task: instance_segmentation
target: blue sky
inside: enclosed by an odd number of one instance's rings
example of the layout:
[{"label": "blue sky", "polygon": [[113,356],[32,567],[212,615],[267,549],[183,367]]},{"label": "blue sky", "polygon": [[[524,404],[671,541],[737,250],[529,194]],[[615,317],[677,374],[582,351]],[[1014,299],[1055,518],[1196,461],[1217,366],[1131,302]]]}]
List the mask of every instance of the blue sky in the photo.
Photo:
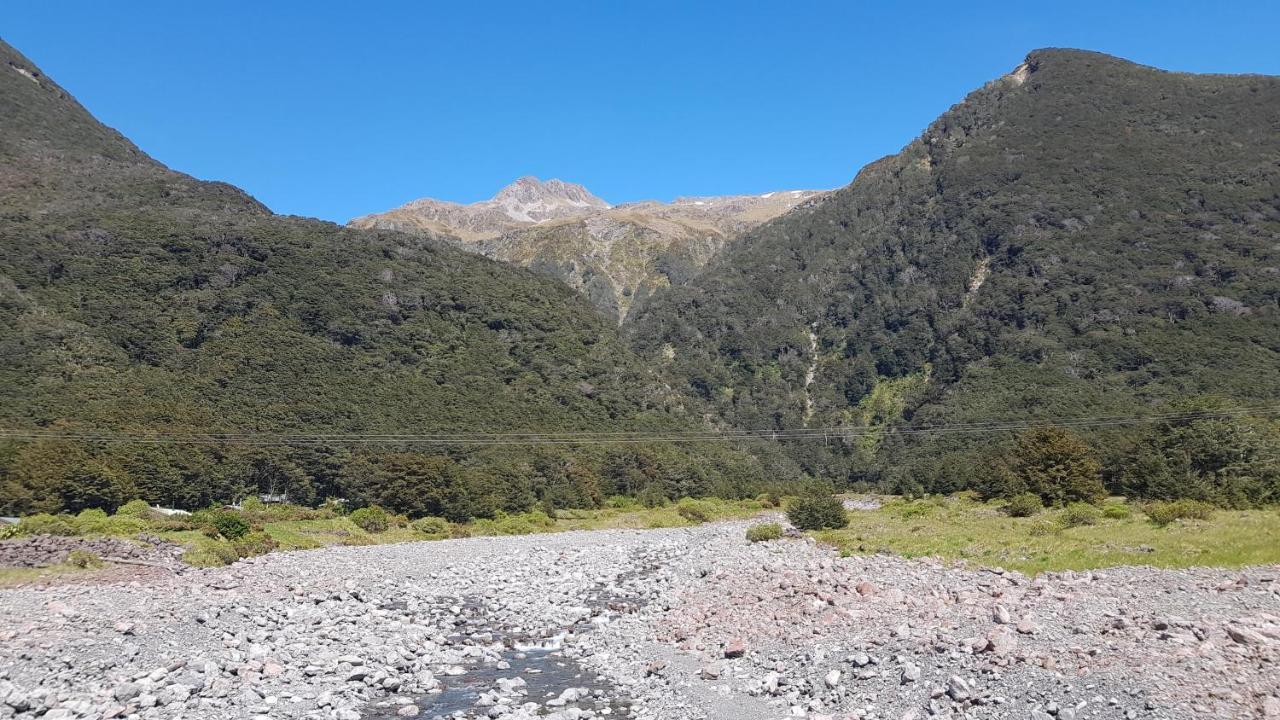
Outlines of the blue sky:
[{"label": "blue sky", "polygon": [[529,174],[580,182],[610,202],[844,185],[866,163],[897,150],[970,90],[1016,66],[1029,49],[1048,46],[1088,48],[1177,71],[1280,73],[1280,3],[1104,2],[1039,3],[887,2],[471,2],[120,2],[44,0],[9,4],[0,12],[0,35],[33,60],[102,119],[174,169],[239,185],[277,211],[342,221],[425,195],[464,202],[483,199],[517,176]]}]

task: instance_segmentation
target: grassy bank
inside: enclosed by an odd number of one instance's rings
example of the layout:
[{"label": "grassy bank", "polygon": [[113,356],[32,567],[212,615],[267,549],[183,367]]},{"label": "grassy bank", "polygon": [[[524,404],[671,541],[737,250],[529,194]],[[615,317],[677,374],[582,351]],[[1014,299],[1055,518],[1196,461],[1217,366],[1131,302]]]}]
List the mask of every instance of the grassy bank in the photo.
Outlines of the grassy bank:
[{"label": "grassy bank", "polygon": [[[45,533],[89,537],[113,536],[131,539],[142,532],[185,547],[184,561],[200,567],[219,566],[248,555],[346,545],[373,545],[454,538],[549,533],[577,530],[660,528],[690,526],[711,521],[752,517],[771,506],[756,500],[687,499],[661,507],[649,508],[618,498],[608,508],[558,511],[554,517],[539,511],[499,516],[458,524],[435,520],[433,525],[414,523],[392,516],[385,529],[365,529],[347,515],[289,507],[269,506],[238,513],[252,529],[240,540],[231,539],[207,527],[195,527],[180,520],[139,517],[137,513],[106,516],[94,510],[78,516],[36,516],[26,521],[29,534]],[[69,565],[32,569],[0,568],[0,586],[22,584],[82,573],[86,570]]]},{"label": "grassy bank", "polygon": [[889,498],[879,510],[851,512],[849,527],[817,533],[819,540],[835,545],[845,554],[886,552],[907,557],[935,556],[950,560],[961,560],[1033,573],[1049,570],[1085,570],[1121,565],[1148,565],[1170,568],[1201,566],[1235,567],[1280,562],[1280,510],[1217,510],[1206,519],[1184,519],[1161,526],[1149,519],[1139,507],[1110,501],[1115,509],[1091,519],[1093,524],[1072,525],[1065,510],[1046,510],[1030,517],[1009,517],[998,503],[981,503],[960,496],[909,501]]}]

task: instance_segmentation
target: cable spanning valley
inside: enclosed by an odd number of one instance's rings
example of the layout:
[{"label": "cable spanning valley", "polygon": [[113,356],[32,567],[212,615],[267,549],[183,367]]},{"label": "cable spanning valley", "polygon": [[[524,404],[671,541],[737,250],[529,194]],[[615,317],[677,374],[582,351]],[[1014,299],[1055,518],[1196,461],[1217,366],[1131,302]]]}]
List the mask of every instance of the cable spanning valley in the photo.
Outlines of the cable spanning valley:
[{"label": "cable spanning valley", "polygon": [[219,433],[142,433],[100,430],[0,429],[0,439],[19,441],[54,441],[104,443],[282,446],[287,445],[573,445],[744,441],[830,440],[834,441],[888,434],[910,435],[927,434],[932,435],[1016,432],[1047,424],[1076,428],[1101,428],[1152,423],[1228,418],[1270,417],[1280,413],[1280,404],[1217,411],[995,421],[895,427],[885,426],[859,427],[838,426],[769,430],[684,431],[542,432],[396,433],[321,433],[293,434],[258,432]]}]

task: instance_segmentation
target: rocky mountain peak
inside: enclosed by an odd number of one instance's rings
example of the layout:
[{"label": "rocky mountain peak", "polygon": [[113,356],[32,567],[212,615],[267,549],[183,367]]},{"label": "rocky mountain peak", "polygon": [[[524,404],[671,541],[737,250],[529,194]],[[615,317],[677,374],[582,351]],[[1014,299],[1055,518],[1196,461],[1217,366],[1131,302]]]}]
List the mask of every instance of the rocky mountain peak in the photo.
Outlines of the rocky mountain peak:
[{"label": "rocky mountain peak", "polygon": [[591,193],[582,185],[555,179],[544,181],[532,176],[526,176],[518,179],[498,192],[490,202],[496,204],[513,220],[537,223],[545,220],[579,215],[609,208],[609,204]]}]

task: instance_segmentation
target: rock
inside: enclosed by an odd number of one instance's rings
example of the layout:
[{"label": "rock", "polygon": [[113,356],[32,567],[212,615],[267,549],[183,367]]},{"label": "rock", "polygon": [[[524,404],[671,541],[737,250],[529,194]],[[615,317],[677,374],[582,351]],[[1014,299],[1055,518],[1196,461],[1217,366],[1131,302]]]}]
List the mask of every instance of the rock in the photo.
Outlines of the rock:
[{"label": "rock", "polygon": [[833,669],[826,674],[824,678],[824,681],[827,687],[833,689],[840,685],[841,677],[841,671]]},{"label": "rock", "polygon": [[861,596],[865,597],[875,595],[879,589],[875,584],[869,581],[860,581],[855,587],[856,592]]},{"label": "rock", "polygon": [[402,717],[416,717],[420,712],[419,706],[412,704],[407,704],[398,708],[396,712],[397,716]]},{"label": "rock", "polygon": [[999,624],[1009,624],[1012,619],[1008,609],[1002,605],[996,605],[993,611],[993,620]]},{"label": "rock", "polygon": [[900,683],[905,684],[918,682],[922,674],[921,668],[916,664],[908,662],[903,665],[900,677]]},{"label": "rock", "polygon": [[1021,634],[1031,635],[1038,632],[1038,627],[1033,621],[1027,618],[1021,618],[1016,625],[1016,631]]},{"label": "rock", "polygon": [[1236,643],[1250,645],[1258,645],[1263,644],[1267,641],[1262,635],[1251,629],[1239,626],[1231,625],[1227,625],[1224,629],[1228,636]]},{"label": "rock", "polygon": [[1008,655],[1013,652],[1017,645],[1017,641],[1012,633],[1009,632],[1007,628],[1001,627],[989,633],[986,638],[987,642],[986,650],[1000,656]]},{"label": "rock", "polygon": [[708,680],[716,680],[720,678],[721,670],[718,666],[710,665],[701,668],[699,673],[702,678]]},{"label": "rock", "polygon": [[113,688],[113,697],[120,702],[126,702],[135,698],[141,694],[141,689],[136,683],[123,683]]},{"label": "rock", "polygon": [[1261,708],[1263,717],[1270,718],[1280,718],[1280,697],[1272,696],[1267,696],[1262,700]]},{"label": "rock", "polygon": [[849,661],[857,667],[863,667],[871,663],[871,657],[865,653],[859,652],[850,656]]},{"label": "rock", "polygon": [[970,698],[971,694],[971,689],[967,681],[957,675],[954,675],[949,678],[946,690],[946,694],[953,700],[957,702],[962,702]]},{"label": "rock", "polygon": [[747,650],[745,641],[739,638],[731,639],[726,645],[723,652],[725,658],[738,658],[743,656]]}]

